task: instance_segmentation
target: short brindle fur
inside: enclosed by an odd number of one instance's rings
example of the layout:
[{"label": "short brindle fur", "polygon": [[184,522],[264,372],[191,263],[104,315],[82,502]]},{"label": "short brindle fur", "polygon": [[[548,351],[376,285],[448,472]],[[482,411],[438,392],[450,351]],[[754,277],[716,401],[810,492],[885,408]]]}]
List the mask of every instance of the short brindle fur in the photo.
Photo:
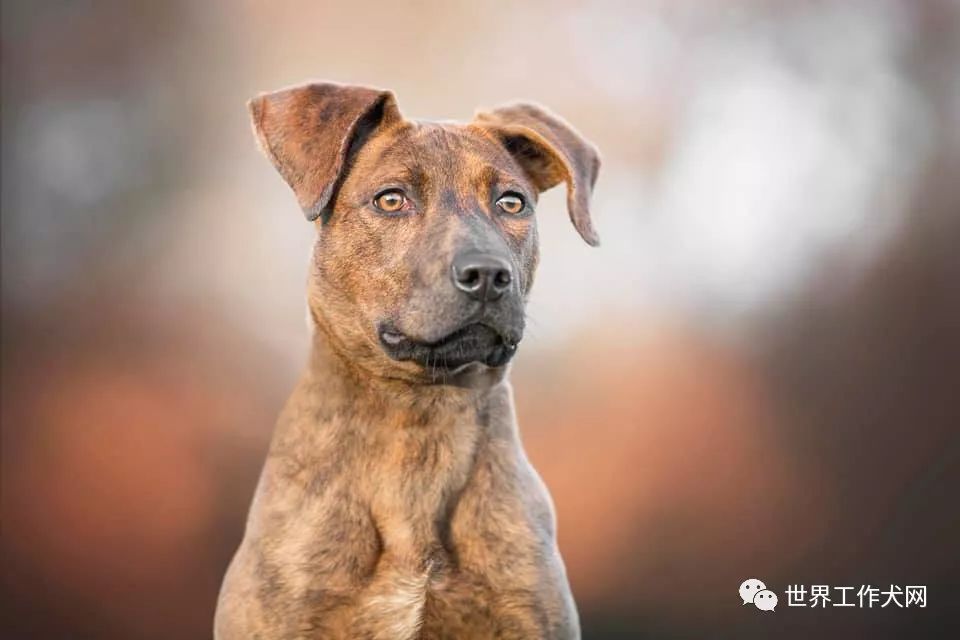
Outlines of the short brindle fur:
[{"label": "short brindle fur", "polygon": [[337,638],[400,640],[451,638],[579,639],[578,618],[556,543],[554,513],[547,490],[525,456],[518,434],[507,370],[524,330],[524,307],[539,259],[534,208],[538,193],[564,181],[572,223],[588,243],[597,244],[587,205],[600,164],[596,150],[563,121],[540,107],[520,103],[480,113],[467,124],[413,122],[401,117],[391,93],[367,88],[316,83],[259,96],[249,103],[254,129],[264,152],[291,187],[318,232],[309,274],[308,299],[313,337],[308,367],[280,416],[240,546],[225,576],[216,614],[215,635],[219,640]]}]

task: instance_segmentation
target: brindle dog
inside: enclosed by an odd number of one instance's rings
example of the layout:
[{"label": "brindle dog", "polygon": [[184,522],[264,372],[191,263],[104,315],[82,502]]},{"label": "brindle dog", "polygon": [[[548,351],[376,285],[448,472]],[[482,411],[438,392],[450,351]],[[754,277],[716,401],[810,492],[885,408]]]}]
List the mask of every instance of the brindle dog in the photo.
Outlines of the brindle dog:
[{"label": "brindle dog", "polygon": [[598,152],[566,123],[538,106],[518,104],[481,113],[469,124],[413,122],[401,117],[391,92],[319,82],[260,96],[248,104],[260,146],[290,186],[318,232],[307,289],[314,344],[307,369],[281,414],[249,516],[245,536],[226,574],[216,613],[215,635],[219,640],[300,638],[427,639],[451,638],[579,639],[578,618],[556,542],[554,513],[548,492],[527,459],[518,435],[507,369],[524,332],[524,307],[539,259],[534,212],[538,193],[565,181],[570,218],[584,240],[597,245],[587,205],[599,168]]}]

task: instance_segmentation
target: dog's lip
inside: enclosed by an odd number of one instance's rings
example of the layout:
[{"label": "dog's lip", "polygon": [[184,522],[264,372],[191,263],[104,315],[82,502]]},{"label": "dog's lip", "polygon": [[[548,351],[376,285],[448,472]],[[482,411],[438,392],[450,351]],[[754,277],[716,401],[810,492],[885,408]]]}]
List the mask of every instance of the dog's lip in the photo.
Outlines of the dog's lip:
[{"label": "dog's lip", "polygon": [[438,339],[431,341],[415,338],[404,333],[391,324],[381,325],[378,332],[380,339],[389,346],[399,346],[406,342],[426,347],[436,347],[455,339],[472,328],[480,326],[491,330],[498,335],[505,345],[511,348],[517,348],[521,338],[516,338],[492,324],[480,321],[466,323]]},{"label": "dog's lip", "polygon": [[[393,359],[418,361],[434,370],[446,370],[453,373],[478,365],[498,367],[506,364],[516,352],[520,339],[497,327],[482,321],[472,321],[463,324],[435,341],[422,340],[406,334],[390,323],[381,324],[377,331],[380,341],[388,355]],[[485,332],[488,338],[494,338],[495,342],[489,351],[474,353],[475,357],[465,360],[455,358],[447,365],[447,357],[437,358],[433,361],[437,352],[449,347],[456,341],[465,338],[469,339],[469,334],[476,331]]]}]

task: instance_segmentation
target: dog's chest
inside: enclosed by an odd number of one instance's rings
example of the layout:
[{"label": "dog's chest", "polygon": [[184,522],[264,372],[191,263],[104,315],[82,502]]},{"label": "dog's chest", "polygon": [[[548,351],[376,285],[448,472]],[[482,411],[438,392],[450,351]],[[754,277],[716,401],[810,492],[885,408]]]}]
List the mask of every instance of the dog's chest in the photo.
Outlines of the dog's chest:
[{"label": "dog's chest", "polygon": [[[495,589],[488,577],[476,573],[453,568],[450,563],[433,556],[426,571],[398,571],[392,575],[388,568],[374,581],[383,580],[383,590],[375,589],[367,601],[367,611],[372,619],[383,621],[379,629],[383,637],[407,640],[433,640],[443,638],[508,638],[527,639],[544,637],[541,622],[547,615],[546,611],[551,605],[543,601],[544,594],[524,590],[520,585],[504,585],[504,576],[500,576],[499,589]],[[516,593],[526,593],[525,597],[516,598]]]},{"label": "dog's chest", "polygon": [[[425,640],[444,638],[526,638],[565,637],[548,631],[555,624],[564,625],[563,621],[569,614],[563,595],[562,574],[556,571],[560,559],[554,557],[550,546],[543,545],[534,532],[538,525],[526,519],[520,511],[504,511],[499,516],[486,509],[488,498],[479,496],[469,486],[450,522],[413,523],[407,530],[396,530],[384,536],[384,546],[373,581],[375,585],[369,601],[376,609],[373,617],[389,621],[391,626],[386,637]],[[501,502],[512,503],[511,496],[501,496]]]},{"label": "dog's chest", "polygon": [[268,537],[257,545],[254,578],[264,611],[284,611],[274,622],[291,631],[290,637],[360,637],[422,640],[437,638],[529,638],[562,637],[545,631],[545,621],[564,619],[563,578],[549,527],[549,501],[518,454],[514,443],[492,439],[464,415],[441,428],[405,429],[364,443],[347,436],[337,440],[342,455],[298,467],[316,472],[326,460],[329,468],[319,480],[300,484],[310,490],[295,494],[296,501],[280,489],[293,485],[285,475],[272,478],[257,510],[264,516],[271,512],[283,517],[260,517]]}]

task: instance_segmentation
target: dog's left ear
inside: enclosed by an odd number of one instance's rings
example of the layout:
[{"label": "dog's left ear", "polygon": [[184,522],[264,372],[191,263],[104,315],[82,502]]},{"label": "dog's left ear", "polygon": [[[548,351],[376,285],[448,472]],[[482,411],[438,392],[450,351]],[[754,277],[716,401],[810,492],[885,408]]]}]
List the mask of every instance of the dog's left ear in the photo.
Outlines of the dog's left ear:
[{"label": "dog's left ear", "polygon": [[570,125],[544,108],[530,104],[514,104],[475,114],[475,122],[493,132],[516,159],[540,191],[548,189],[562,181],[566,181],[568,211],[573,225],[588,244],[596,247],[599,243],[599,238],[593,226],[589,209],[589,202],[600,166],[598,151]]},{"label": "dog's left ear", "polygon": [[350,157],[373,131],[402,121],[392,93],[372,88],[331,83],[312,83],[261,95],[250,100],[248,104],[254,130],[264,152],[293,190],[308,220],[315,220],[332,208],[337,187],[349,166]]}]

